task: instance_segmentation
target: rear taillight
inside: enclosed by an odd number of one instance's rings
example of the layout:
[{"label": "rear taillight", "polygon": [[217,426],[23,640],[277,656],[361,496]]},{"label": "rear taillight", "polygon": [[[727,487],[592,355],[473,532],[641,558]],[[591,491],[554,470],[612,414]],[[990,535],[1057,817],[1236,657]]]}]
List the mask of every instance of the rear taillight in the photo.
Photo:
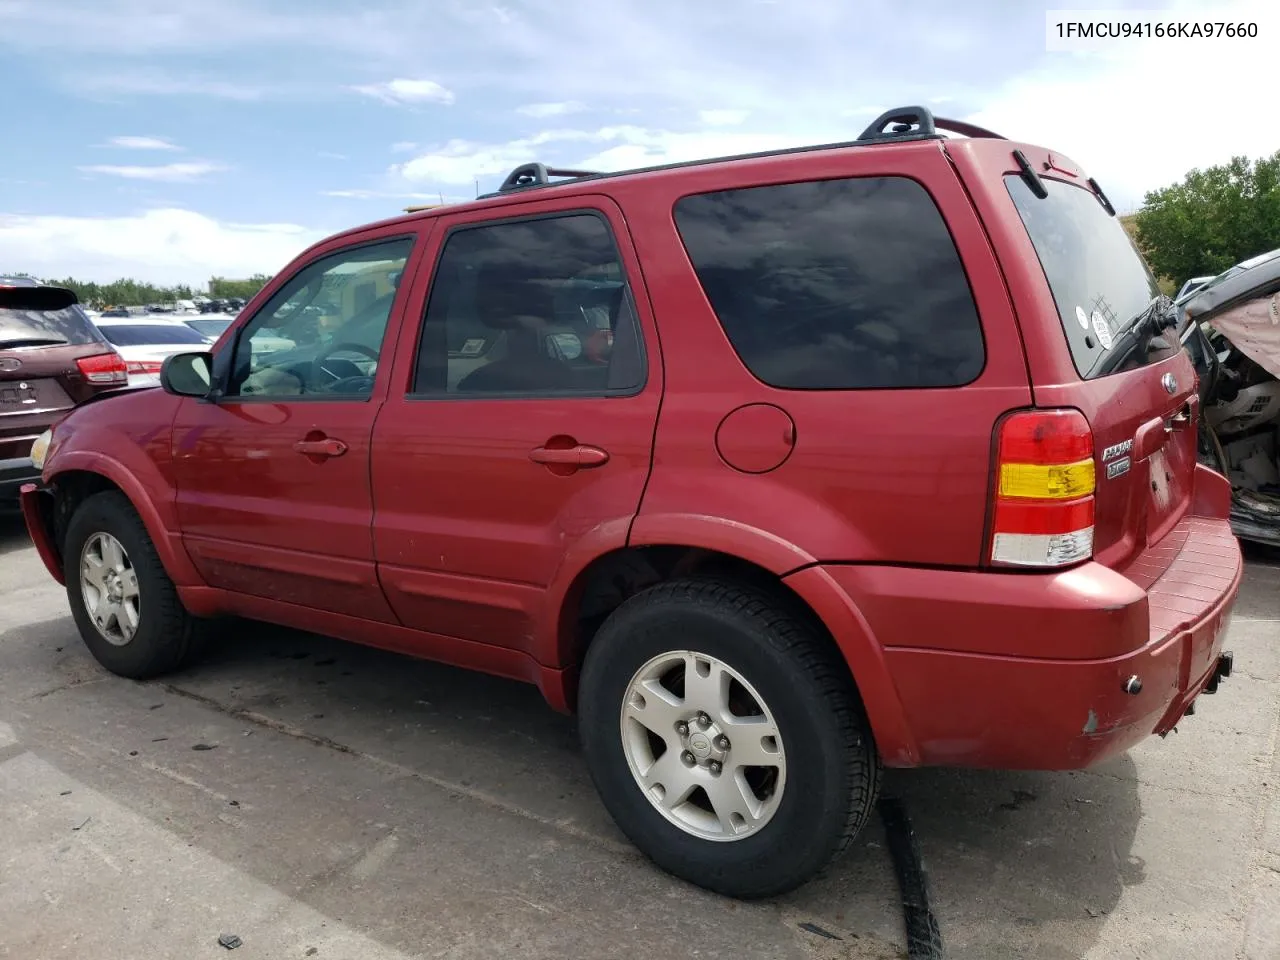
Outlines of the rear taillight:
[{"label": "rear taillight", "polygon": [[1025,567],[1052,568],[1073,564],[1093,556],[1095,473],[1092,430],[1083,414],[1070,408],[1019,412],[1006,417],[998,426],[995,491],[990,557],[992,564]]},{"label": "rear taillight", "polygon": [[126,366],[128,374],[145,375],[157,375],[161,372],[162,363],[159,361],[129,361]]},{"label": "rear taillight", "polygon": [[128,382],[128,368],[120,355],[114,351],[110,353],[80,358],[76,362],[81,373],[88,382],[101,385],[124,384]]}]

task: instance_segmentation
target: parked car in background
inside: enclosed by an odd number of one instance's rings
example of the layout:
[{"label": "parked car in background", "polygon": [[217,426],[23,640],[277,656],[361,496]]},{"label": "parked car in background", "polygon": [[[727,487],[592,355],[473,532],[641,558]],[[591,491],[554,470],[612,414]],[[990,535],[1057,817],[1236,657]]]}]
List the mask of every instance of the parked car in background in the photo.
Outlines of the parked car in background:
[{"label": "parked car in background", "polygon": [[127,307],[121,306],[113,306],[100,311],[99,316],[103,318],[126,318],[132,315]]},{"label": "parked car in background", "polygon": [[1213,276],[1201,276],[1199,277],[1194,277],[1186,281],[1174,296],[1175,303],[1180,303],[1184,301],[1188,298],[1196,291],[1214,278]]},{"label": "parked car in background", "polygon": [[[183,323],[205,336],[211,341],[217,340],[234,322],[234,318],[201,316],[189,318],[181,318]],[[254,336],[252,346],[255,353],[269,353],[291,349],[297,344],[288,338],[271,336],[269,331],[261,331],[262,336]]]},{"label": "parked car in background", "polygon": [[[1175,311],[1121,225],[1101,186],[1066,156],[908,107],[882,115],[855,141],[609,175],[520,166],[494,195],[348,230],[307,249],[259,294],[216,345],[167,360],[160,390],[116,398],[76,411],[50,435],[41,488],[22,493],[28,528],[92,655],[122,677],[154,677],[187,662],[221,615],[258,619],[534,682],[556,709],[573,711],[591,779],[621,830],[654,861],[687,880],[736,897],[771,896],[800,885],[846,847],[873,813],[883,765],[1059,770],[1091,767],[1174,727],[1232,671],[1222,644],[1243,571],[1226,478],[1196,461],[1196,377]],[[296,342],[285,352],[253,349],[265,330]]]},{"label": "parked car in background", "polygon": [[1245,260],[1204,284],[1182,306],[1200,334],[1188,341],[1200,372],[1204,414],[1200,431],[1202,460],[1229,477],[1233,486],[1231,519],[1234,532],[1243,539],[1280,547],[1280,249]]},{"label": "parked car in background", "polygon": [[158,384],[161,365],[166,357],[212,343],[211,339],[176,319],[130,318],[99,318],[96,325],[106,340],[114,346],[125,362],[130,386],[153,386]]},{"label": "parked car in background", "polygon": [[0,506],[16,506],[19,486],[39,477],[40,472],[31,459],[33,443],[59,418],[79,403],[103,391],[123,386],[127,380],[124,362],[81,309],[73,291],[42,285],[33,281],[0,277]]}]

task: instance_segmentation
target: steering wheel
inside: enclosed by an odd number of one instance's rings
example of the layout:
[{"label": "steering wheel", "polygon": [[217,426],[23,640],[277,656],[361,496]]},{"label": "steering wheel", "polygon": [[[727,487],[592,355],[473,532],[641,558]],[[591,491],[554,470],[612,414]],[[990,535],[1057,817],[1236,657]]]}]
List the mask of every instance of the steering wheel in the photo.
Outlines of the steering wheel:
[{"label": "steering wheel", "polygon": [[[378,351],[363,344],[352,342],[339,342],[322,350],[312,362],[312,378],[318,381],[320,372],[331,378],[331,382],[323,385],[322,389],[331,390],[336,386],[350,380],[361,379],[367,379],[366,375],[361,374],[357,376],[340,376],[327,369],[324,365],[334,354],[345,351],[355,352],[363,355],[376,364],[379,358]],[[318,382],[316,387],[322,387]]]}]

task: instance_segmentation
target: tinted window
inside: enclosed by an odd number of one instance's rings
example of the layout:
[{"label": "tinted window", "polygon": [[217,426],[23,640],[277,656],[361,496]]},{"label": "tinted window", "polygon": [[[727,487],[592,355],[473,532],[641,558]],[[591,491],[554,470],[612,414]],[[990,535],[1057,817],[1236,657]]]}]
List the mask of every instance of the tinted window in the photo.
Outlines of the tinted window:
[{"label": "tinted window", "polygon": [[398,288],[413,243],[411,237],[355,247],[315,261],[302,268],[246,324],[237,341],[234,365],[228,391],[230,395],[274,397],[307,396],[324,399],[361,398],[371,395],[383,341]]},{"label": "tinted window", "polygon": [[634,391],[644,382],[643,354],[631,298],[608,224],[599,215],[581,213],[460,229],[448,237],[436,268],[420,341],[415,394],[493,395],[596,394]]},{"label": "tinted window", "polygon": [[734,349],[754,375],[772,386],[797,389],[903,388],[956,386],[976,379],[984,364],[984,349],[978,314],[955,245],[931,197],[918,183],[902,178],[861,178],[758,187],[685,197],[676,205],[676,221],[699,280]]},{"label": "tinted window", "polygon": [[11,347],[25,344],[38,345],[84,344],[101,342],[101,337],[79,304],[53,310],[27,309],[0,305],[0,347]]},{"label": "tinted window", "polygon": [[1090,190],[1048,178],[1043,180],[1049,196],[1038,199],[1019,176],[1008,176],[1005,183],[1031,240],[1049,284],[1077,371],[1088,380],[1106,370],[1112,344],[1123,349],[1119,336],[1160,292],[1158,284],[1117,218],[1110,216]]},{"label": "tinted window", "polygon": [[197,332],[183,325],[123,325],[105,324],[99,328],[107,340],[117,346],[165,345],[186,344],[207,344],[207,339]]}]

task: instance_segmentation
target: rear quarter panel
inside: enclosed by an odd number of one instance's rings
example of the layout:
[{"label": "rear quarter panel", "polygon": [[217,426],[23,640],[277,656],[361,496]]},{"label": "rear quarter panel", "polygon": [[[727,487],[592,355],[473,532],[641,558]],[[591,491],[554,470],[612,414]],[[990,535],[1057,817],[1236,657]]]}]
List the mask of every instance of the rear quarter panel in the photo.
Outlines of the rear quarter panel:
[{"label": "rear quarter panel", "polygon": [[[853,561],[952,566],[978,565],[983,547],[993,423],[1003,411],[1030,403],[1026,369],[1011,305],[995,256],[964,189],[937,143],[821,151],[688,170],[682,177],[631,177],[613,189],[632,229],[659,328],[667,386],[656,434],[654,471],[631,535],[632,544],[677,543],[727,550],[782,574],[813,561]],[[938,205],[963,258],[984,328],[986,366],[976,381],[964,387],[920,390],[795,391],[772,388],[755,379],[734,352],[695,275],[674,222],[673,208],[681,196],[723,189],[853,176],[908,176],[923,185]],[[771,472],[750,474],[731,469],[716,452],[716,430],[727,414],[746,403],[769,403],[786,410],[796,425],[790,458]]]}]

